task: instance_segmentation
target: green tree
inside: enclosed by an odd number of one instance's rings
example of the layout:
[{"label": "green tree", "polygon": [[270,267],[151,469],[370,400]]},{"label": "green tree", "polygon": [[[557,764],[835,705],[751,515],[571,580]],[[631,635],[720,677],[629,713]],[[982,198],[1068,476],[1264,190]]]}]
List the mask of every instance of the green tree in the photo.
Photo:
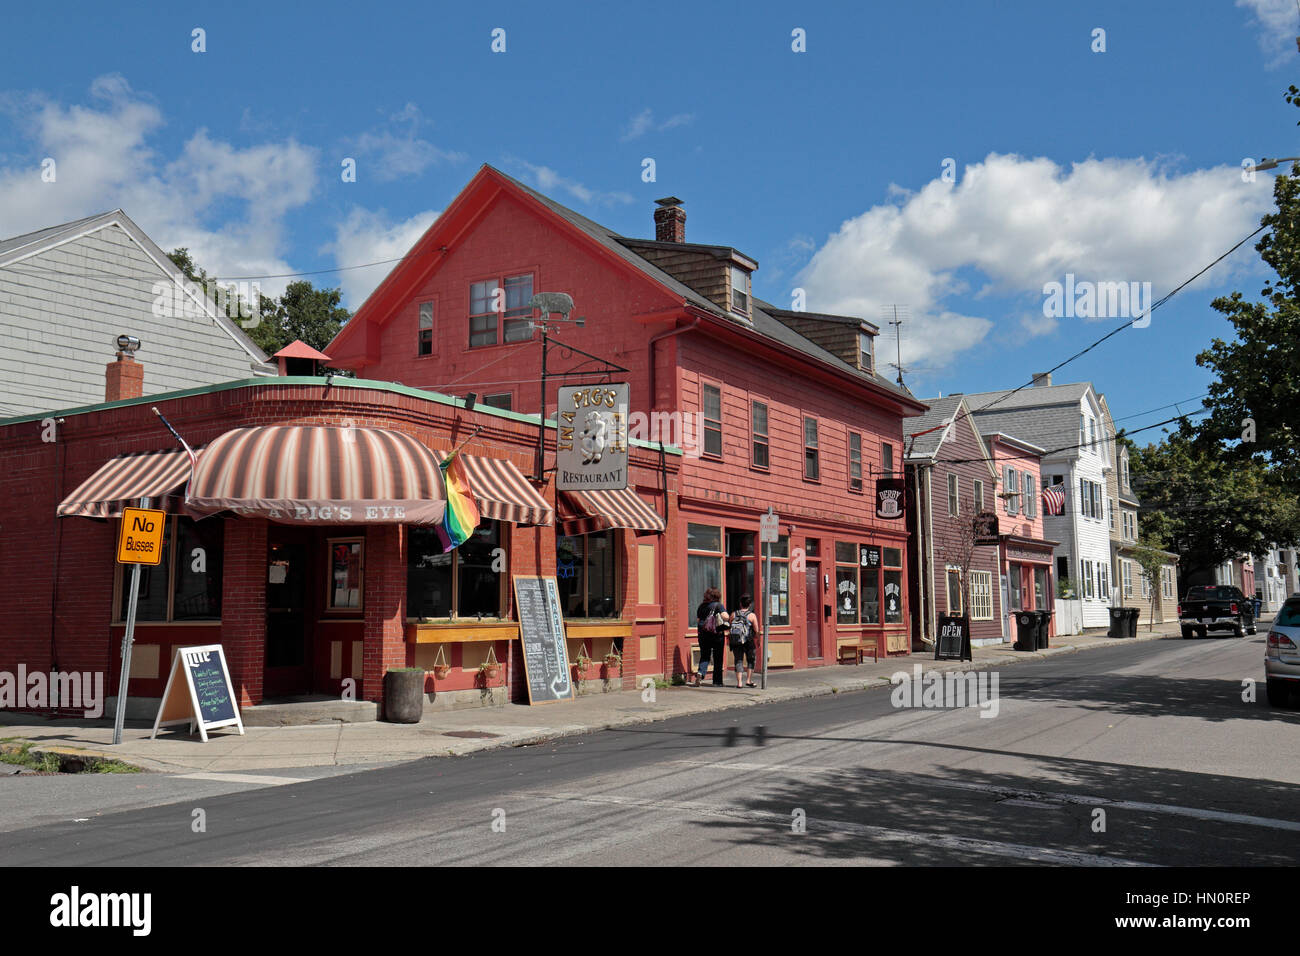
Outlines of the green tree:
[{"label": "green tree", "polygon": [[1149,590],[1149,631],[1153,630],[1154,616],[1154,608],[1160,585],[1160,573],[1169,559],[1165,553],[1165,542],[1144,532],[1137,546],[1130,551],[1133,560],[1138,564]]},{"label": "green tree", "polygon": [[[1202,448],[1217,449],[1235,461],[1253,460],[1271,465],[1271,478],[1294,496],[1300,496],[1300,343],[1300,176],[1279,174],[1274,181],[1275,209],[1261,219],[1267,230],[1255,247],[1272,273],[1261,292],[1262,301],[1250,302],[1239,292],[1213,300],[1212,307],[1230,320],[1237,335],[1230,343],[1216,337],[1195,361],[1216,374],[1205,403],[1211,414],[1196,428]],[[1285,101],[1300,108],[1300,89],[1291,85]]]},{"label": "green tree", "polygon": [[1160,541],[1180,556],[1181,573],[1186,576],[1209,570],[1238,555],[1263,553],[1272,542],[1294,540],[1300,536],[1300,503],[1279,486],[1266,463],[1250,458],[1236,462],[1213,448],[1205,448],[1188,429],[1168,436],[1162,441],[1130,452],[1130,469],[1135,490],[1141,501],[1141,523],[1148,541]]},{"label": "green tree", "polygon": [[[261,294],[258,310],[245,306],[243,314],[252,313],[251,317],[238,321],[245,334],[270,357],[298,338],[322,352],[352,313],[340,305],[341,289],[316,289],[308,280],[298,280],[288,285],[278,300]],[[204,286],[210,296],[214,295],[216,280],[195,262],[186,247],[172,250],[169,257],[188,279]],[[228,309],[228,314],[239,315],[236,303]]]}]

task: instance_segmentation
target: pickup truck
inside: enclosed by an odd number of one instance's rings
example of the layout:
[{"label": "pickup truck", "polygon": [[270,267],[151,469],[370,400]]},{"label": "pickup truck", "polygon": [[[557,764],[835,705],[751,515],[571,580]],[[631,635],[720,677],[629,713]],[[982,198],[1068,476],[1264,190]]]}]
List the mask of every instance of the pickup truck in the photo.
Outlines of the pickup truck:
[{"label": "pickup truck", "polygon": [[1236,637],[1256,633],[1253,602],[1245,597],[1238,587],[1217,585],[1191,587],[1178,606],[1179,622],[1183,638],[1190,638],[1195,635],[1206,636],[1210,630],[1230,630]]}]

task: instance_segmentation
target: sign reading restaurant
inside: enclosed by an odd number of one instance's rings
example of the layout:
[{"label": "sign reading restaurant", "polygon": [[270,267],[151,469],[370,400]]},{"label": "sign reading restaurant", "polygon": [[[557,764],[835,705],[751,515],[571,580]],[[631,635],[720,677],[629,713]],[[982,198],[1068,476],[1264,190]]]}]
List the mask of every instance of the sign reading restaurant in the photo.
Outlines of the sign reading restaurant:
[{"label": "sign reading restaurant", "polygon": [[596,385],[564,386],[559,388],[556,465],[556,487],[560,490],[622,490],[628,486],[628,416],[630,392],[628,383]]}]

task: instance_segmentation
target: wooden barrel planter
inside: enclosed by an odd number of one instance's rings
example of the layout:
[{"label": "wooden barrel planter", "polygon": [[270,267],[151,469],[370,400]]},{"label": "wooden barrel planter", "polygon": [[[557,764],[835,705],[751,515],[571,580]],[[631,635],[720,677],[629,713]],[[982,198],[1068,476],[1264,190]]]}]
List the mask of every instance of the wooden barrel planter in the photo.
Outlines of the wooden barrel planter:
[{"label": "wooden barrel planter", "polygon": [[384,708],[386,721],[396,723],[418,723],[422,716],[425,697],[424,693],[425,673],[424,668],[402,668],[388,670],[384,676]]}]

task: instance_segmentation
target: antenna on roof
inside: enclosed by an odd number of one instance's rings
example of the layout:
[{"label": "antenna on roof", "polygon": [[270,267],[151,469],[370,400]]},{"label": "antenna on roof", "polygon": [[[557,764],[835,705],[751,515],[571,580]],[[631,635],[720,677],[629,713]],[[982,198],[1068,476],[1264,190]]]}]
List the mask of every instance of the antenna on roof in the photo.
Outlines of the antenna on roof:
[{"label": "antenna on roof", "polygon": [[[899,386],[904,386],[903,378],[904,368],[901,363],[901,326],[908,317],[909,309],[907,305],[892,304],[881,308],[882,314],[891,325],[895,326],[896,336],[896,363],[889,363],[890,367],[894,367],[897,372],[897,382]],[[892,314],[892,319],[887,317]]]}]

